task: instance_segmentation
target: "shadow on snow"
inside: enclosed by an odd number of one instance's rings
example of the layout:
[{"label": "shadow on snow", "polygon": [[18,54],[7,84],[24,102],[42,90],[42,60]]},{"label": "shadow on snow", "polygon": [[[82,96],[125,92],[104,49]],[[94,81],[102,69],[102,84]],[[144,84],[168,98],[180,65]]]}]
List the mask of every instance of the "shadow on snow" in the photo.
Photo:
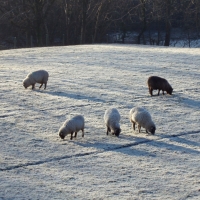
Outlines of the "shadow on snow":
[{"label": "shadow on snow", "polygon": [[72,99],[83,100],[91,101],[96,102],[104,103],[108,102],[102,99],[91,96],[83,95],[84,94],[68,93],[63,92],[57,91],[59,92],[49,91],[45,91],[35,90],[36,92],[45,93],[53,96],[64,97]]}]

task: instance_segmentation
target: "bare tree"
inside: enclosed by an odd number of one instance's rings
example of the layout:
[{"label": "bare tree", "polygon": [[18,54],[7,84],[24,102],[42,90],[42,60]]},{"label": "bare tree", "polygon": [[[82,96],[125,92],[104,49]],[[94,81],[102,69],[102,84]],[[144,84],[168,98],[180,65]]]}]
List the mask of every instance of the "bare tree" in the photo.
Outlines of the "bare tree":
[{"label": "bare tree", "polygon": [[[28,40],[32,36],[34,44],[38,46],[43,46],[49,41],[50,45],[56,42],[69,45],[74,44],[80,44],[99,42],[105,42],[107,34],[114,33],[120,33],[120,42],[124,42],[128,32],[137,32],[137,43],[148,44],[148,36],[150,43],[159,45],[163,38],[165,46],[169,46],[171,38],[172,30],[176,28],[182,29],[187,35],[188,41],[195,34],[200,37],[200,0],[125,0],[51,0],[0,0],[0,43],[7,41],[13,42],[13,36],[17,37],[17,42],[22,46],[28,46]],[[157,32],[157,38],[155,41],[155,35],[151,35]]]},{"label": "bare tree", "polygon": [[137,43],[140,44],[141,40],[141,38],[146,30],[147,28],[147,18],[146,14],[147,10],[146,5],[147,1],[145,0],[140,0],[140,5],[138,11],[139,9],[139,14],[141,23],[139,24],[141,24],[141,28],[137,38]]},{"label": "bare tree", "polygon": [[46,20],[50,10],[53,5],[55,1],[56,0],[7,0],[7,2],[2,2],[3,5],[1,10],[4,10],[3,18],[2,16],[1,19],[5,19],[10,22],[13,26],[17,27],[20,31],[25,32],[31,31],[30,30],[30,29],[34,30],[36,34],[36,39],[38,47],[39,46],[43,45],[43,39],[42,41],[43,33],[44,31],[47,35],[48,33],[48,29]]}]

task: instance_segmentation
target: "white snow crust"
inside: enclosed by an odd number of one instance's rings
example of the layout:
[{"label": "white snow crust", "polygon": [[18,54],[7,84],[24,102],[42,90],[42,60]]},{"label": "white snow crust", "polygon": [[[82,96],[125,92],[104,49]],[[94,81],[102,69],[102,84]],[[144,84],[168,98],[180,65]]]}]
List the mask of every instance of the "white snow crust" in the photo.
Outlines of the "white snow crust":
[{"label": "white snow crust", "polygon": [[[0,200],[7,199],[103,199],[151,199],[155,200],[174,199],[200,199],[200,50],[196,48],[180,48],[113,44],[115,45],[89,45],[20,49],[0,51]],[[136,106],[144,107],[149,111],[156,125],[156,135],[147,135],[143,129],[141,133],[132,130],[132,126],[129,120],[129,110]],[[72,140],[67,136],[63,141],[58,135],[58,130],[65,120],[75,113],[83,114],[85,119],[85,135],[83,139],[79,132],[77,138]],[[160,76],[168,80],[174,89],[172,95],[149,96],[146,80],[151,75]],[[110,107],[116,107],[121,115],[120,126],[122,130],[119,138],[106,134],[106,129],[103,118],[105,110]],[[49,71],[49,78],[46,90],[39,89],[39,83],[34,90],[24,88],[22,82],[28,73],[40,69]]]}]

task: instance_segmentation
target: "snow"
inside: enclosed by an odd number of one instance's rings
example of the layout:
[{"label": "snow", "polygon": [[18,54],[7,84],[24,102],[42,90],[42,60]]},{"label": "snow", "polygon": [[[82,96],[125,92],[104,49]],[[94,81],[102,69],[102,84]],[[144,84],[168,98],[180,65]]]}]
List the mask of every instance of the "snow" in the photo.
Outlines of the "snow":
[{"label": "snow", "polygon": [[[200,199],[200,165],[199,161],[200,149],[200,67],[200,51],[196,48],[184,48],[129,45],[116,45],[91,45],[5,50],[0,52],[0,145],[0,199],[163,199]],[[129,112],[131,107],[140,106],[146,108],[150,113],[157,129],[155,135],[147,135],[144,130],[139,134],[137,129],[133,132],[129,118]],[[66,119],[74,115],[76,113],[83,114],[86,122],[85,137],[81,138],[81,132],[79,132],[76,139],[70,140],[70,136],[61,141],[58,135],[58,130]],[[151,74],[166,78],[174,89],[173,95],[149,96],[146,80]],[[111,106],[117,108],[121,116],[120,124],[122,131],[119,138],[106,134],[106,129],[103,118],[105,110]],[[22,82],[28,73],[40,69],[46,69],[50,75],[46,90],[39,89],[39,83],[34,90],[23,88]]]}]

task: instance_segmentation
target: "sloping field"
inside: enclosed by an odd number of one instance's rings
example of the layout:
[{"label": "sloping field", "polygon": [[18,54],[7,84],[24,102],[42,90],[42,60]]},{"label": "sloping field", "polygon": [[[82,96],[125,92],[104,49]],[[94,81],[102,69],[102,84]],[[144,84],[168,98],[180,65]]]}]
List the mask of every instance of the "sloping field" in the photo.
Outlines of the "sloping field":
[{"label": "sloping field", "polygon": [[[200,99],[200,49],[188,49],[125,45],[85,45],[80,46],[22,49],[0,51],[0,163],[0,199],[155,199],[200,199]],[[155,135],[146,135],[144,128],[140,134],[133,131],[128,117],[130,109],[136,106],[145,107],[150,113],[157,127]],[[83,114],[86,122],[85,137],[81,138],[81,133],[72,141],[68,135],[63,141],[58,137],[58,130],[64,121],[76,113]],[[146,80],[151,74],[166,78],[174,89],[173,95],[149,96]],[[119,138],[106,134],[106,129],[103,119],[104,111],[110,107],[116,107],[121,115],[121,127],[122,131]],[[23,88],[22,82],[28,73],[40,69],[46,69],[50,75],[46,90],[39,89],[39,83],[34,90]]]}]

